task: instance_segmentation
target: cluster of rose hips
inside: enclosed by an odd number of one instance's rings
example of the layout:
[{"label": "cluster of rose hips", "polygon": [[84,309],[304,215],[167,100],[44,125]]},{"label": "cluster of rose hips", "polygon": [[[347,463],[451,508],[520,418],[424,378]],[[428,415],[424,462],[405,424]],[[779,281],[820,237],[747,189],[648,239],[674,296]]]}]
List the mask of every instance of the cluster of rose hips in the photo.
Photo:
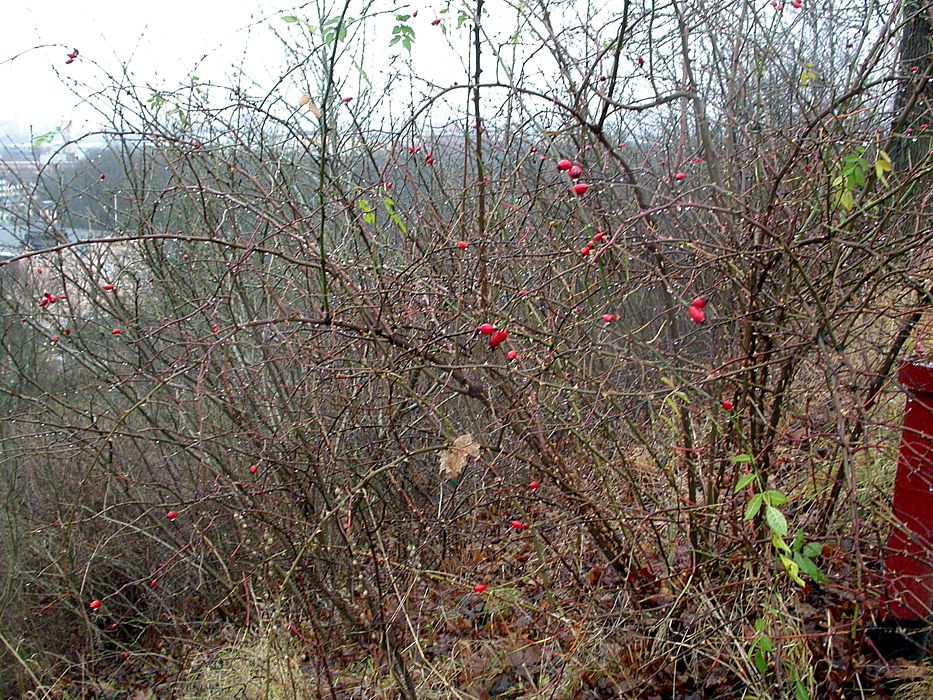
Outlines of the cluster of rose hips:
[{"label": "cluster of rose hips", "polygon": [[605,236],[605,232],[598,230],[590,242],[589,240],[585,246],[580,250],[580,254],[585,257],[590,255],[595,245],[603,240]]},{"label": "cluster of rose hips", "polygon": [[560,159],[557,164],[558,170],[562,172],[567,172],[570,178],[575,184],[570,188],[572,192],[578,196],[583,196],[588,190],[590,186],[585,183],[578,181],[582,177],[583,171],[582,167],[574,163],[568,159]]},{"label": "cluster of rose hips", "polygon": [[65,295],[57,296],[47,291],[46,291],[43,296],[38,303],[39,307],[44,307],[50,304],[53,304],[60,299],[68,298]]},{"label": "cluster of rose hips", "polygon": [[697,297],[691,304],[688,310],[689,315],[695,324],[699,325],[705,322],[706,318],[706,314],[703,310],[707,303],[706,299],[702,297]]},{"label": "cluster of rose hips", "polygon": [[[498,329],[490,323],[484,323],[477,327],[477,332],[482,335],[489,337],[489,342],[490,348],[494,349],[509,338],[509,332],[504,329]],[[517,358],[518,354],[516,350],[512,350],[507,353],[508,359],[513,360]]]}]

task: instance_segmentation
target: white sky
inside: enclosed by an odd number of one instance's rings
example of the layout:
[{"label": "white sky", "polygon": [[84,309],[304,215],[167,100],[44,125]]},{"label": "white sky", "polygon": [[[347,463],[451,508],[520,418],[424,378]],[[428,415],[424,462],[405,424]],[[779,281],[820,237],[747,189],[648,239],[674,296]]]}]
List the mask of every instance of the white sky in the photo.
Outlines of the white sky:
[{"label": "white sky", "polygon": [[[179,86],[206,53],[209,59],[194,70],[201,80],[228,83],[234,65],[244,65],[248,76],[271,86],[286,56],[272,29],[286,34],[293,26],[280,21],[281,15],[293,13],[313,20],[313,8],[295,11],[295,3],[279,0],[153,0],[145,3],[131,0],[8,0],[2,3],[0,27],[0,133],[24,132],[31,126],[37,134],[70,122],[73,134],[102,121],[80,103],[69,85],[83,95],[110,84],[106,73],[118,73],[122,64],[129,65],[136,85]],[[448,86],[456,80],[467,82],[458,59],[440,28],[430,24],[447,2],[422,5],[388,0],[376,3],[376,10],[420,11],[417,18],[410,20],[418,34],[411,60],[425,76]],[[369,34],[372,50],[368,51],[367,72],[375,85],[394,68],[400,51],[387,49],[391,29],[377,38]],[[452,37],[466,36],[468,24],[455,33],[456,15],[453,4],[449,15],[443,15]],[[70,65],[64,64],[72,47],[80,49],[79,59]],[[337,7],[335,0],[322,0],[325,4]],[[394,24],[389,11],[386,21]]]},{"label": "white sky", "polygon": [[[225,0],[218,2],[191,0],[158,0],[144,3],[113,0],[70,1],[54,0],[27,0],[4,3],[0,27],[0,111],[0,121],[23,127],[31,123],[40,131],[72,119],[76,99],[63,82],[74,78],[94,84],[100,80],[99,70],[89,63],[97,61],[106,71],[115,71],[122,61],[128,61],[141,81],[157,80],[157,74],[170,79],[185,76],[184,66],[193,65],[198,58],[222,42],[229,44],[237,39],[236,33],[262,11],[262,6],[272,10],[275,4],[258,0]],[[71,47],[80,49],[80,59],[71,65],[64,65]],[[22,52],[28,53],[10,62],[5,61]],[[44,44],[46,48],[29,50]]]}]

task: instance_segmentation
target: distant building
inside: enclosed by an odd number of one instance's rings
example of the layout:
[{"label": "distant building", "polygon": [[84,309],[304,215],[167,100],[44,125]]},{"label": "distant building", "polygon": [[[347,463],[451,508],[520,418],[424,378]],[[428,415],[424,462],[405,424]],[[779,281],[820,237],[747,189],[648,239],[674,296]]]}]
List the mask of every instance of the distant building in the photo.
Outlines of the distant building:
[{"label": "distant building", "polygon": [[28,250],[40,251],[65,243],[103,237],[107,233],[99,230],[82,228],[62,227],[40,223],[25,225],[21,222],[0,222],[0,261],[10,259],[19,255]]}]

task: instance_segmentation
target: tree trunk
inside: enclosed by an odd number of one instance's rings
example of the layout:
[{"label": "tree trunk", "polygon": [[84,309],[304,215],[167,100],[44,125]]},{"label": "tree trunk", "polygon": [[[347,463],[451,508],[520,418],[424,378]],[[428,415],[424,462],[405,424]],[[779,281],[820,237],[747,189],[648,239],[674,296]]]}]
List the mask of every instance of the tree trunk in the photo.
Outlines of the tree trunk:
[{"label": "tree trunk", "polygon": [[[903,0],[903,24],[900,41],[898,70],[902,80],[895,100],[890,153],[894,166],[898,170],[906,170],[924,159],[930,151],[930,142],[933,137],[933,4],[928,0]],[[930,125],[925,130],[921,130],[921,124]]]}]

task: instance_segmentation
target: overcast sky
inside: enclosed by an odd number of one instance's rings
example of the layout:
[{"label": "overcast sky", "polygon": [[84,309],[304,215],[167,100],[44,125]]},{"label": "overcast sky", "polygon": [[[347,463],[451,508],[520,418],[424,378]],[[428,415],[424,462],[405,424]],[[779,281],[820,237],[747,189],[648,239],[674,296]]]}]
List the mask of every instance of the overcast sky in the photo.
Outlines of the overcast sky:
[{"label": "overcast sky", "polygon": [[[228,84],[234,66],[243,66],[252,79],[272,86],[285,58],[280,41],[272,31],[288,32],[280,16],[292,13],[311,17],[312,10],[296,11],[294,3],[271,0],[157,0],[145,3],[122,0],[32,0],[5,3],[0,28],[0,132],[24,131],[31,126],[37,134],[70,122],[75,133],[102,121],[73,92],[83,95],[110,84],[106,74],[118,74],[122,65],[129,65],[136,85],[177,86],[195,69],[200,79]],[[438,2],[435,6],[422,4],[415,26],[419,34],[411,58],[425,75],[444,84],[466,80],[459,72],[460,63],[442,31],[430,24],[446,3]],[[375,41],[369,36],[377,60],[367,69],[376,84],[381,65],[386,76],[397,64],[398,49],[388,50],[389,32]],[[444,16],[455,42],[468,32],[468,25],[454,33],[454,14]],[[67,66],[67,55],[74,47],[80,51],[78,60]],[[395,9],[390,0],[376,8],[385,11]]]},{"label": "overcast sky", "polygon": [[[275,5],[261,0],[224,0],[220,2],[199,2],[195,0],[161,0],[145,3],[110,0],[72,1],[53,0],[4,3],[0,32],[0,121],[22,127],[31,123],[40,131],[73,119],[76,99],[64,83],[73,78],[93,84],[100,81],[99,70],[89,63],[96,62],[106,71],[115,71],[123,60],[128,62],[143,81],[156,80],[159,75],[169,78],[185,75],[184,66],[191,65],[206,52],[223,43],[232,44],[264,6],[271,12]],[[66,66],[67,54],[73,48],[79,48],[80,60]]]}]

